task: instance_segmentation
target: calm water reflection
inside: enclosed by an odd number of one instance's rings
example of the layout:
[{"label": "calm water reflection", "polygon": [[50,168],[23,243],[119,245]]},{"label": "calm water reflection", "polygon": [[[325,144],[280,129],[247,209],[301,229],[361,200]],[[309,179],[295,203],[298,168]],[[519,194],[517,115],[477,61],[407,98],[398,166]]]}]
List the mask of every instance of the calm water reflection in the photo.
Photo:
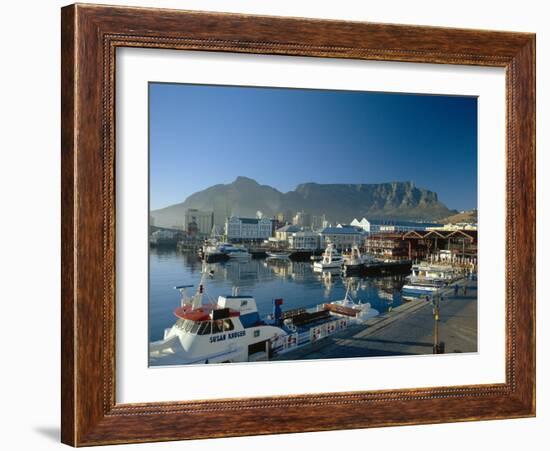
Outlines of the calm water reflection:
[{"label": "calm water reflection", "polygon": [[[263,259],[252,259],[243,261],[233,261],[205,265],[208,271],[213,270],[213,275],[207,278],[206,293],[215,300],[220,295],[231,294],[232,287],[239,287],[239,294],[255,296],[261,316],[271,313],[273,298],[284,298],[283,310],[301,307],[311,307],[324,302],[342,299],[349,282],[353,299],[370,302],[373,307],[382,312],[401,304],[400,289],[404,282],[404,276],[373,277],[361,278],[344,278],[339,273],[323,272],[314,272],[310,262],[297,262]],[[158,340],[163,338],[164,329],[171,326],[174,322],[173,310],[179,305],[179,292],[173,289],[175,285],[191,284],[196,287],[200,280],[202,263],[195,254],[178,252],[168,249],[150,249],[149,310],[149,328],[150,340]]]}]

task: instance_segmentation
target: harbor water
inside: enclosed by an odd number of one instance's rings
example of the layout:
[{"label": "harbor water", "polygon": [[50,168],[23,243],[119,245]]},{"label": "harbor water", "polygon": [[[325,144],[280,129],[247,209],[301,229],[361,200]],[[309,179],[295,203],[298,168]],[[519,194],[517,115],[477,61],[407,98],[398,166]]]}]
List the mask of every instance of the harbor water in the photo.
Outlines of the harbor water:
[{"label": "harbor water", "polygon": [[[298,308],[309,308],[327,302],[343,299],[347,286],[354,301],[368,302],[376,309],[382,313],[402,303],[400,290],[405,281],[403,274],[380,277],[343,277],[338,270],[315,272],[311,262],[293,262],[289,260],[278,260],[260,258],[205,264],[205,270],[211,274],[206,277],[204,303],[210,298],[215,301],[218,296],[231,294],[234,287],[238,287],[239,294],[253,296],[256,300],[260,316],[271,314],[273,298],[283,298],[283,310]],[[193,293],[200,281],[203,264],[196,254],[191,252],[185,253],[170,249],[150,248],[149,286],[149,341],[162,340],[165,328],[171,327],[175,321],[174,309],[179,306],[180,294],[173,286],[180,285],[194,285],[188,292]]]}]

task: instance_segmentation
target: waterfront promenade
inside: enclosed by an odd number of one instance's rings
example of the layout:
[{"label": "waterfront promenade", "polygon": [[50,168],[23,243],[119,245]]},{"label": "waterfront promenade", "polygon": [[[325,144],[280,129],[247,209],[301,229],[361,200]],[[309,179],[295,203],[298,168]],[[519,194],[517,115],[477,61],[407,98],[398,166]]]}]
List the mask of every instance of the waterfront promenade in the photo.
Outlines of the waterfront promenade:
[{"label": "waterfront promenade", "polygon": [[[276,357],[274,360],[316,359],[405,355],[432,354],[434,341],[434,317],[432,304],[424,300],[413,300],[405,303],[391,311],[371,319],[364,325],[356,326],[321,340],[313,345],[297,349]],[[453,289],[440,304],[439,336],[445,347],[445,353],[477,352],[477,282],[467,281],[465,294],[463,288],[464,282],[459,283],[461,287],[455,297]]]}]

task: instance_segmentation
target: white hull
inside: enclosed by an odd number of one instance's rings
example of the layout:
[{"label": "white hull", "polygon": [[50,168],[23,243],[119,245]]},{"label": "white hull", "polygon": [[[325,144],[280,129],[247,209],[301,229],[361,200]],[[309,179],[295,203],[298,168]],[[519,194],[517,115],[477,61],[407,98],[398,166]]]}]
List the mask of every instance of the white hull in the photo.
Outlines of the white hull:
[{"label": "white hull", "polygon": [[323,270],[324,269],[337,269],[342,267],[343,265],[343,261],[334,261],[329,263],[325,263],[321,261],[317,262],[314,262],[313,266],[315,269],[319,269]]},{"label": "white hull", "polygon": [[277,259],[287,259],[290,257],[291,253],[274,253],[268,252],[266,253],[268,257],[268,258]]}]

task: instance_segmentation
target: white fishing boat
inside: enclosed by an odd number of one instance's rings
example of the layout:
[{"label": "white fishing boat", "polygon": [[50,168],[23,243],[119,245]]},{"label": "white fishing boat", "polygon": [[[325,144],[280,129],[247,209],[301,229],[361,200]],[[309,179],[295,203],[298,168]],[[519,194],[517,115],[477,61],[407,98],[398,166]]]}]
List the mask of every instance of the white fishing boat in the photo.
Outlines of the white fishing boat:
[{"label": "white fishing boat", "polygon": [[[266,319],[260,319],[255,299],[251,296],[239,295],[235,289],[231,296],[219,296],[216,301],[208,297],[204,290],[205,271],[195,295],[188,297],[186,291],[191,285],[177,286],[182,296],[180,306],[173,311],[177,319],[173,326],[165,330],[163,339],[149,344],[149,364],[155,366],[255,361],[268,359],[275,354],[282,354],[299,346],[305,346],[373,316],[378,313],[368,304],[354,303],[346,294],[346,299],[316,306],[311,309],[296,309],[285,312],[281,311],[282,299],[274,299],[273,304],[273,313]],[[207,302],[202,301],[206,295]]]},{"label": "white fishing boat", "polygon": [[342,268],[344,261],[342,256],[336,249],[332,243],[329,243],[326,248],[321,260],[313,262],[313,266],[314,270],[320,270],[329,269]]},{"label": "white fishing boat", "polygon": [[366,254],[362,254],[358,246],[354,245],[351,249],[350,253],[344,256],[344,270],[347,272],[358,271],[364,269],[367,265],[379,262],[380,261]]}]

